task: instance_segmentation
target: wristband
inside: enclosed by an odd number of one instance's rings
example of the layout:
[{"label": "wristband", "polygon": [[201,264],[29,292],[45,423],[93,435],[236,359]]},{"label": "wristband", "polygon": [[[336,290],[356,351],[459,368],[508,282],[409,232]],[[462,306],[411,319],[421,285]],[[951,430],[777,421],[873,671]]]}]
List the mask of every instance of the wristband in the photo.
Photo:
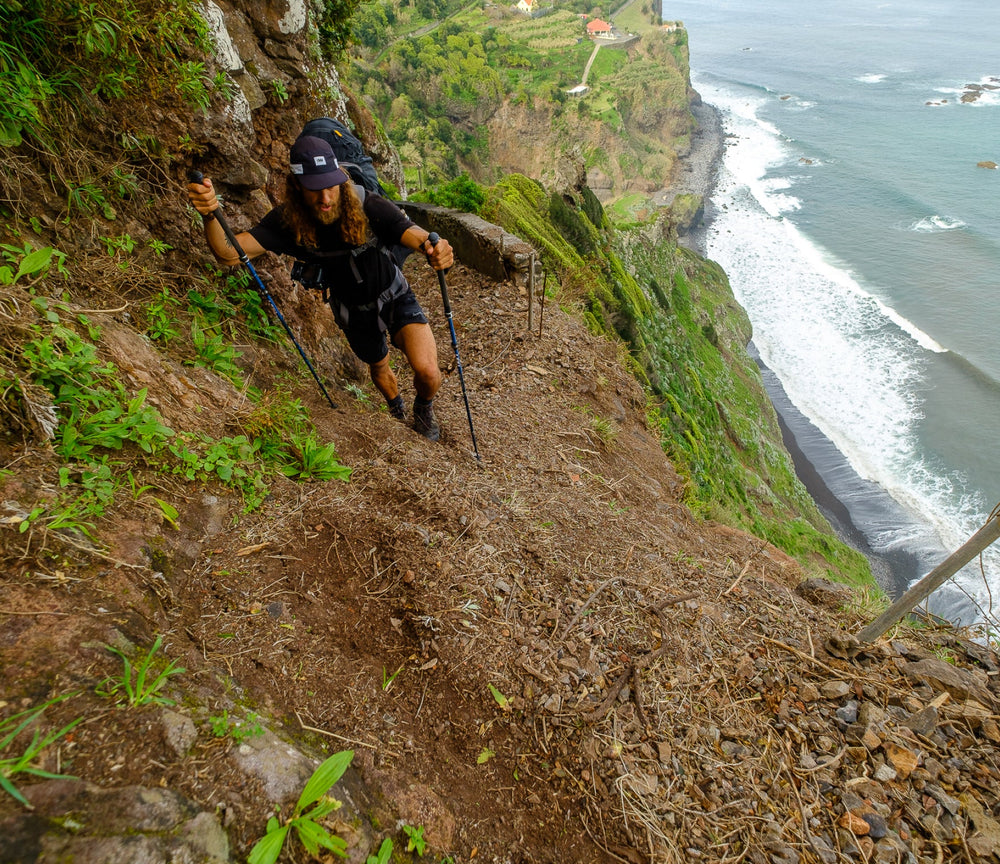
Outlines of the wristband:
[{"label": "wristband", "polygon": [[216,219],[216,215],[214,210],[206,214],[202,214],[202,219],[203,223],[207,223],[212,221]]}]

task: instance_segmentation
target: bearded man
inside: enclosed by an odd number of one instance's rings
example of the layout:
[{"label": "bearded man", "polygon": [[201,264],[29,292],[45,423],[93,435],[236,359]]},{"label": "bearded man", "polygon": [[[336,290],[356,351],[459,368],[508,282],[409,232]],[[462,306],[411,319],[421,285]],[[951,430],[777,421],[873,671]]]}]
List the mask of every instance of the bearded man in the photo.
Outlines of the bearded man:
[{"label": "bearded man", "polygon": [[[291,147],[284,201],[247,232],[236,235],[237,242],[251,259],[268,251],[291,256],[319,274],[317,279],[354,354],[369,366],[372,381],[385,399],[391,416],[404,421],[407,415],[395,374],[389,364],[387,339],[402,351],[413,371],[416,395],[413,405],[413,429],[435,442],[441,431],[433,410],[433,400],[441,384],[436,344],[426,317],[390,250],[399,245],[424,253],[435,270],[445,270],[454,264],[453,250],[446,239],[431,245],[428,232],[413,223],[396,204],[352,184],[326,140],[301,135]],[[210,178],[188,184],[189,200],[204,218],[208,246],[221,264],[232,266],[241,263],[236,251],[229,242],[214,213],[219,204]]]}]

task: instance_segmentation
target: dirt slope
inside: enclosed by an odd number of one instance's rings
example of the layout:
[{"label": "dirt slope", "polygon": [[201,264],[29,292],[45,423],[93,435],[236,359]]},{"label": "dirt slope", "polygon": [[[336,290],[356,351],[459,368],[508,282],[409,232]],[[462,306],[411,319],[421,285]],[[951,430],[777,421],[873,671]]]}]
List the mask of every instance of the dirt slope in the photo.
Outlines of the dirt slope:
[{"label": "dirt slope", "polygon": [[[431,860],[539,862],[598,861],[996,860],[996,658],[947,634],[919,633],[860,652],[843,635],[860,622],[845,593],[828,587],[796,592],[797,569],[784,555],[751,536],[692,520],[679,501],[680,482],[644,423],[644,394],[624,370],[618,347],[591,337],[573,316],[549,304],[539,333],[526,331],[526,302],[519,289],[457,266],[448,279],[481,461],[476,462],[435,278],[422,262],[410,260],[407,272],[432,316],[446,379],[438,407],[445,434],[433,445],[368,401],[335,387],[338,410],[328,409],[309,378],[300,387],[319,429],[354,472],[350,483],[279,484],[258,513],[246,515],[218,490],[180,482],[162,492],[179,506],[177,530],[143,499],[119,505],[102,530],[115,544],[104,556],[49,534],[47,555],[10,520],[0,530],[5,564],[0,586],[0,688],[3,717],[66,692],[79,694],[47,710],[45,728],[83,718],[68,738],[44,753],[45,768],[81,777],[89,798],[71,783],[16,777],[36,812],[0,797],[0,862],[48,861],[72,848],[78,860],[99,860],[97,791],[166,788],[225,827],[230,848],[199,860],[243,860],[276,801],[291,805],[303,780],[284,786],[246,768],[247,743],[213,735],[209,718],[250,713],[310,755],[352,747],[355,768],[341,784],[358,809],[355,819],[335,823],[359,861],[386,835],[403,845],[400,823],[424,827]],[[162,633],[165,653],[187,670],[169,681],[177,706],[116,709],[94,689],[122,665],[103,645],[129,641],[144,650]],[[132,359],[129,380],[147,382],[165,414],[183,411],[168,374],[143,364],[121,315],[96,317]],[[207,374],[185,379],[207,425],[217,429],[238,425],[242,405],[232,386]],[[21,501],[50,457],[29,447],[10,453],[5,501]],[[296,367],[288,345],[254,355],[248,376],[261,387]]]}]

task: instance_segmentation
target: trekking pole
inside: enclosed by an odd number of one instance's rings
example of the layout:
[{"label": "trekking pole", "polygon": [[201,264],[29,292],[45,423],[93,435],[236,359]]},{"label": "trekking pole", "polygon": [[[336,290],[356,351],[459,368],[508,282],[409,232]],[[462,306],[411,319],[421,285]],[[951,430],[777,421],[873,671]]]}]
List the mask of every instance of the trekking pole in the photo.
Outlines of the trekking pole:
[{"label": "trekking pole", "polygon": [[[270,305],[288,336],[292,341],[316,382],[331,408],[337,410],[337,406],[331,398],[309,359],[295,337],[290,327],[253,266],[249,257],[242,248],[231,229],[220,205],[214,213],[228,241],[237,254],[241,262],[247,269],[255,281],[258,292]],[[203,183],[204,176],[202,172],[195,170],[191,170],[188,175],[190,181],[196,183]]]},{"label": "trekking pole", "polygon": [[[451,340],[455,355],[461,385],[476,461],[482,461],[478,450],[464,378],[463,367],[460,359],[456,333],[445,280],[445,274],[443,270],[436,270],[442,296],[444,311],[449,325]],[[436,245],[440,238],[436,231],[428,235],[428,239],[432,246]]]}]

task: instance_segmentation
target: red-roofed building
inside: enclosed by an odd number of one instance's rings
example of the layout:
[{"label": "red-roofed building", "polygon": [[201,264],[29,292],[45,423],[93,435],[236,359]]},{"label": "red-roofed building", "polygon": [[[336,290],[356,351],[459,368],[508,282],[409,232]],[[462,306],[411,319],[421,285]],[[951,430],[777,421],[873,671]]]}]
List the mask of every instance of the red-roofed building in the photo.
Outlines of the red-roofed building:
[{"label": "red-roofed building", "polygon": [[594,19],[587,24],[587,35],[600,38],[610,38],[612,34],[612,28],[610,24],[600,19]]}]

